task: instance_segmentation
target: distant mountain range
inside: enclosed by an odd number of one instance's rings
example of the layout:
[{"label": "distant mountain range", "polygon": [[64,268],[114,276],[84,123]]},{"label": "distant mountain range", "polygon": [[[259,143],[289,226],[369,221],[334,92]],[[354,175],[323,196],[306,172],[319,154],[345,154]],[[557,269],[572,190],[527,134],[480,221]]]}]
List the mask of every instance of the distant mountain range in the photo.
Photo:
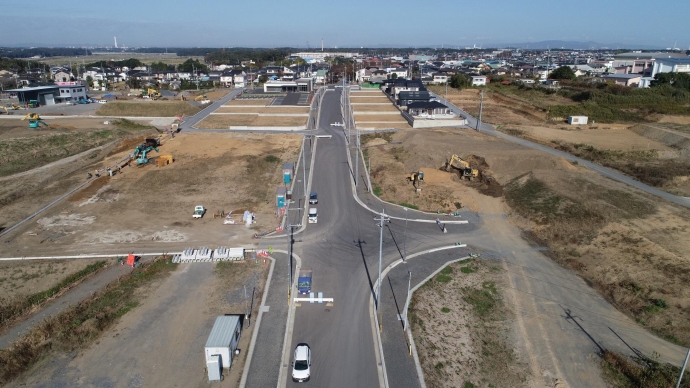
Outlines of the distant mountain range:
[{"label": "distant mountain range", "polygon": [[499,48],[512,47],[526,49],[558,49],[562,48],[567,49],[600,49],[604,48],[609,49],[638,49],[647,50],[666,49],[663,47],[648,45],[633,44],[611,43],[602,43],[590,41],[585,42],[575,41],[551,40],[544,41],[535,42],[513,43],[489,44],[482,46],[484,47],[501,47]]}]

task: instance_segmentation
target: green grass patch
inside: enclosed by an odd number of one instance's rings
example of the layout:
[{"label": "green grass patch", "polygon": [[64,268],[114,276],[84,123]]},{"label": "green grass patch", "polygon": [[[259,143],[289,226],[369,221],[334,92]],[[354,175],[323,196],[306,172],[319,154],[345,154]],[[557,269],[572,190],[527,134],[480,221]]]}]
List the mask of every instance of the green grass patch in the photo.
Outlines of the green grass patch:
[{"label": "green grass patch", "polygon": [[377,196],[377,197],[381,197],[383,193],[383,189],[379,186],[374,186],[373,194]]},{"label": "green grass patch", "polygon": [[130,131],[140,131],[144,130],[155,129],[155,127],[150,125],[144,125],[134,121],[122,118],[111,121],[111,124],[119,128]]},{"label": "green grass patch", "polygon": [[441,283],[447,283],[451,281],[453,279],[450,276],[441,274],[436,277],[436,281],[440,282]]},{"label": "green grass patch", "polygon": [[280,159],[273,155],[269,155],[264,158],[264,160],[265,162],[270,163],[277,163],[279,160]]},{"label": "green grass patch", "polygon": [[442,313],[449,313],[451,311],[450,308],[446,307],[442,307],[441,310]]},{"label": "green grass patch", "polygon": [[465,289],[466,292],[462,299],[472,306],[475,313],[481,318],[490,316],[494,313],[500,301],[494,282],[485,282],[480,289]]},{"label": "green grass patch", "polygon": [[8,349],[0,350],[0,384],[6,384],[14,379],[36,362],[47,355],[52,349],[69,352],[86,347],[116,322],[116,320],[138,305],[140,296],[146,294],[139,291],[153,281],[163,278],[176,269],[179,265],[171,263],[171,259],[159,259],[133,269],[130,273],[111,283],[103,290],[94,296],[77,304],[37,325]]},{"label": "green grass patch", "polygon": [[460,271],[465,274],[467,274],[474,273],[475,271],[472,267],[468,266],[464,266],[460,268]]},{"label": "green grass patch", "polygon": [[452,267],[448,266],[445,266],[440,272],[440,274],[445,275],[449,275],[453,273],[453,271]]},{"label": "green grass patch", "polygon": [[419,210],[419,207],[415,205],[403,202],[398,204],[401,206],[415,210]]},{"label": "green grass patch", "polygon": [[[56,285],[46,290],[26,296],[20,299],[15,300],[7,305],[0,305],[0,326],[4,325],[10,320],[17,317],[48,300],[89,275],[108,265],[106,261],[98,261],[89,265],[81,270],[71,274],[63,279]],[[35,274],[30,277],[37,277],[41,274]]]}]

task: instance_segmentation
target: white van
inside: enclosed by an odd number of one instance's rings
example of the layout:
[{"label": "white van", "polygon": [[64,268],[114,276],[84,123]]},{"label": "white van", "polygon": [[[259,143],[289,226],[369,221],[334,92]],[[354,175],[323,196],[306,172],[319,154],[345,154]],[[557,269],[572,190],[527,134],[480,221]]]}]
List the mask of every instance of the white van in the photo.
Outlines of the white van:
[{"label": "white van", "polygon": [[317,208],[313,207],[312,206],[309,210],[308,217],[308,223],[317,223]]}]

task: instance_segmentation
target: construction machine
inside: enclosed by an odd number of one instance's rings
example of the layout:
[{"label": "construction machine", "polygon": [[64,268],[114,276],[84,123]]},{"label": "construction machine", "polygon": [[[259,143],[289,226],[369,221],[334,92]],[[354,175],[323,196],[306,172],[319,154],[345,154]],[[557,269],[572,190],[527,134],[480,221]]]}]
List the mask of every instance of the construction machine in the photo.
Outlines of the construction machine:
[{"label": "construction machine", "polygon": [[20,106],[18,105],[12,104],[11,107],[12,110],[21,110],[26,109],[22,106]]},{"label": "construction machine", "polygon": [[29,108],[35,108],[39,107],[39,103],[38,100],[29,100],[28,105]]},{"label": "construction machine", "polygon": [[152,151],[160,152],[156,147],[160,144],[158,139],[146,139],[145,142],[136,147],[132,155],[132,158],[136,159],[138,165],[148,164],[149,160],[146,155]]},{"label": "construction machine", "polygon": [[207,98],[208,97],[204,94],[205,95],[200,95],[194,98],[196,99],[193,100],[197,101],[206,100]]},{"label": "construction machine", "polygon": [[3,110],[5,113],[5,114],[9,115],[13,113],[14,112],[10,112],[7,108],[8,107],[2,106],[0,106],[0,112],[1,114]]},{"label": "construction machine", "polygon": [[446,165],[446,171],[450,172],[452,168],[457,169],[460,173],[461,178],[464,178],[470,180],[479,176],[479,170],[471,168],[470,164],[466,161],[461,158],[457,155],[453,154],[449,160]]},{"label": "construction machine", "polygon": [[407,178],[407,180],[413,183],[413,187],[417,188],[424,180],[424,173],[420,171],[415,171],[417,172],[412,172]]},{"label": "construction machine", "polygon": [[29,128],[38,128],[41,126],[39,125],[49,126],[48,124],[44,122],[40,119],[40,115],[36,113],[30,113],[26,115],[21,119],[23,121],[28,119],[29,121]]}]

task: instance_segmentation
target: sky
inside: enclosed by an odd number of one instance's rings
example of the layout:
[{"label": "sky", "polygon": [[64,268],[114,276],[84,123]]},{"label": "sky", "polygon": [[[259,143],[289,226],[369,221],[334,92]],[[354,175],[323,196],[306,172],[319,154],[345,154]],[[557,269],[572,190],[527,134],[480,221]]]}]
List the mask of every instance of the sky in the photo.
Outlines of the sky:
[{"label": "sky", "polygon": [[460,2],[456,0],[410,1],[349,0],[341,2],[324,0],[262,1],[200,0],[119,0],[115,1],[83,0],[28,2],[24,0],[0,0],[0,46],[30,45],[34,46],[113,45],[113,36],[117,37],[119,46],[140,47],[320,47],[322,37],[325,47],[378,47],[391,45],[418,47],[488,46],[498,43],[519,43],[549,40],[592,41],[604,44],[633,44],[688,49],[690,45],[690,29],[687,24],[687,17],[690,13],[690,0],[673,0],[660,3],[660,7],[651,6],[648,0],[606,1],[596,0],[496,0],[484,2]]}]

